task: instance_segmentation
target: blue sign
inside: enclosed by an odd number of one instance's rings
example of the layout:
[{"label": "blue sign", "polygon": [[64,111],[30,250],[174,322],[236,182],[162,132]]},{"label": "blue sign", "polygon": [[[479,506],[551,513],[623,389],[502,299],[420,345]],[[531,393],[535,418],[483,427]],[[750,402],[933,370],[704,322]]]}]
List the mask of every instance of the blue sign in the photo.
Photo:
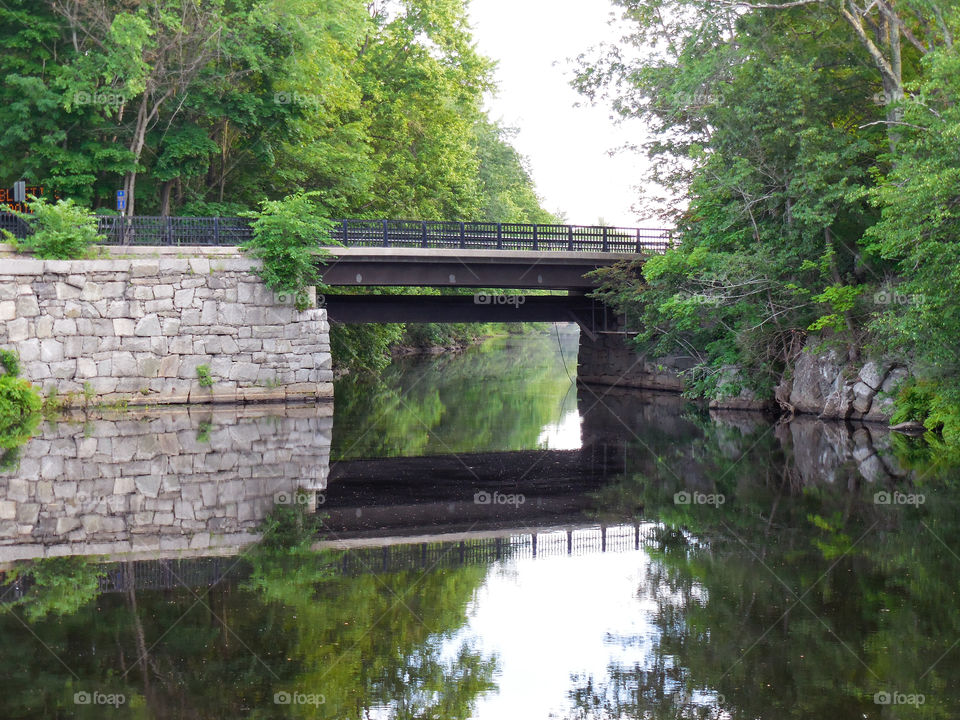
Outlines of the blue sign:
[{"label": "blue sign", "polygon": [[124,190],[117,190],[116,194],[117,200],[117,210],[121,211],[125,210],[126,203]]}]

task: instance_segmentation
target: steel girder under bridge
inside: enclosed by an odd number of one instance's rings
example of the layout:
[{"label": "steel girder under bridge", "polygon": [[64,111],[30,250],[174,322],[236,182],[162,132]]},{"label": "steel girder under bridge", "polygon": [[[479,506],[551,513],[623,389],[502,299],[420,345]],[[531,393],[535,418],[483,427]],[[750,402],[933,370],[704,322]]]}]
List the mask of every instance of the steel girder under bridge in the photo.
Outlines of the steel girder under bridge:
[{"label": "steel girder under bridge", "polygon": [[473,295],[352,295],[328,294],[323,297],[323,304],[331,321],[346,324],[383,323],[452,323],[489,322],[575,322],[588,334],[618,329],[617,319],[609,308],[601,303],[581,295],[526,296],[521,294],[499,294],[477,293]]}]

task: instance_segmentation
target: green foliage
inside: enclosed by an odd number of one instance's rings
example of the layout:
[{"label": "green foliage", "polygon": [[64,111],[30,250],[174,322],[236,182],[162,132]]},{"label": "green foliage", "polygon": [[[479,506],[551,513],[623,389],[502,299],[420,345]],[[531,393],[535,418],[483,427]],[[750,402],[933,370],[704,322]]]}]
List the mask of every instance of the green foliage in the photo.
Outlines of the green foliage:
[{"label": "green foliage", "polygon": [[5,78],[0,113],[0,177],[27,177],[57,194],[101,210],[113,207],[116,188],[128,188],[128,206],[140,214],[226,215],[254,209],[263,198],[277,199],[307,188],[319,191],[326,212],[336,216],[522,220],[542,216],[520,159],[482,110],[484,94],[492,88],[492,63],[477,53],[470,31],[465,0],[419,0],[373,5],[356,0],[269,0],[265,3],[165,0],[151,3],[75,5],[12,0],[0,6],[0,73]]},{"label": "green foliage", "polygon": [[960,446],[960,403],[945,395],[940,385],[931,381],[916,381],[906,385],[899,390],[896,399],[896,411],[892,418],[892,423],[898,423],[911,421],[920,423],[931,433],[941,436],[948,446]]},{"label": "green foliage", "polygon": [[375,373],[383,369],[390,363],[392,347],[400,344],[404,330],[404,325],[390,324],[340,325],[333,324],[330,331],[331,351],[334,366],[339,369],[348,369],[353,372]]},{"label": "green foliage", "polygon": [[4,349],[0,349],[0,367],[2,367],[6,375],[16,377],[20,376],[21,368],[18,354],[14,351]]},{"label": "green foliage", "polygon": [[903,126],[899,127],[898,151],[886,167],[878,168],[878,183],[869,197],[881,214],[880,220],[865,233],[867,250],[895,264],[895,275],[889,284],[895,289],[886,291],[888,303],[878,306],[869,329],[877,335],[877,343],[910,358],[918,376],[933,383],[943,403],[936,414],[956,412],[950,409],[960,407],[960,224],[960,167],[956,160],[956,148],[960,138],[960,48],[956,46],[933,51],[923,59],[923,75],[909,87],[911,95],[903,104]]},{"label": "green foliage", "polygon": [[[39,258],[48,259],[77,259],[90,256],[93,245],[103,239],[97,232],[97,221],[90,210],[79,206],[72,200],[59,200],[54,204],[49,204],[44,198],[36,198],[27,202],[30,213],[15,212],[20,217],[28,221],[33,232],[22,239],[15,241],[17,250],[34,254]],[[7,239],[12,241],[12,235],[7,231]]]},{"label": "green foliage", "polygon": [[643,267],[605,271],[599,296],[633,319],[639,350],[687,355],[696,363],[688,375],[692,392],[714,397],[720,390],[719,375],[727,364],[738,365],[755,388],[768,394],[801,349],[808,332],[819,332],[854,355],[861,349],[909,363],[914,372],[937,383],[947,409],[960,401],[960,265],[957,143],[960,133],[960,51],[950,38],[960,30],[960,17],[937,0],[925,3],[923,12],[910,4],[885,5],[902,29],[871,46],[871,17],[860,17],[853,3],[813,3],[784,7],[672,0],[651,4],[637,0],[615,0],[631,30],[631,42],[650,46],[632,56],[619,48],[592,60],[583,59],[575,86],[590,98],[609,97],[622,117],[644,117],[656,139],[644,147],[653,168],[650,179],[677,198],[689,197],[663,216],[679,228],[681,246]]},{"label": "green foliage", "polygon": [[356,373],[337,381],[336,432],[330,457],[335,461],[357,458],[407,456],[475,452],[494,452],[529,449],[539,446],[544,428],[558,422],[576,406],[575,392],[566,372],[574,372],[578,336],[566,333],[560,337],[568,368],[563,367],[555,335],[525,335],[521,342],[509,337],[496,337],[461,354],[440,354],[427,358],[401,358],[377,375]]},{"label": "green foliage", "polygon": [[196,368],[198,383],[201,387],[210,387],[214,385],[214,381],[211,375],[209,366],[205,364],[199,364]]},{"label": "green foliage", "polygon": [[8,373],[0,375],[0,471],[8,471],[17,468],[19,456],[19,447],[28,441],[36,431],[41,418],[40,411],[42,403],[39,394],[27,381],[10,374],[10,367],[6,361],[12,357],[7,350],[3,364]]},{"label": "green foliage", "polygon": [[298,487],[296,492],[290,498],[292,502],[285,504],[276,504],[256,529],[263,537],[257,547],[262,551],[296,555],[308,551],[313,542],[317,539],[322,520],[311,511],[307,503],[299,501],[308,496],[308,491]]},{"label": "green foliage", "polygon": [[16,565],[8,576],[9,580],[26,577],[32,579],[32,586],[25,596],[17,600],[15,604],[23,607],[28,620],[35,622],[51,614],[59,616],[74,614],[97,596],[100,578],[105,575],[104,570],[88,558],[80,556],[42,559],[23,565]]},{"label": "green foliage", "polygon": [[308,289],[320,285],[317,265],[328,253],[321,248],[325,245],[338,244],[329,237],[331,223],[323,214],[316,201],[319,192],[298,192],[280,201],[263,201],[260,214],[249,214],[255,218],[252,226],[253,238],[242,247],[263,262],[260,274],[268,288],[281,295],[291,295],[298,310],[309,307]]},{"label": "green foliage", "polygon": [[474,127],[479,163],[478,173],[481,184],[482,204],[476,215],[477,220],[486,221],[551,224],[560,222],[559,218],[543,209],[535,191],[525,160],[510,143],[516,132],[483,120],[479,120]]},{"label": "green foliage", "polygon": [[199,423],[197,427],[196,440],[201,443],[209,443],[209,435],[213,426],[212,422],[208,420],[204,420]]}]

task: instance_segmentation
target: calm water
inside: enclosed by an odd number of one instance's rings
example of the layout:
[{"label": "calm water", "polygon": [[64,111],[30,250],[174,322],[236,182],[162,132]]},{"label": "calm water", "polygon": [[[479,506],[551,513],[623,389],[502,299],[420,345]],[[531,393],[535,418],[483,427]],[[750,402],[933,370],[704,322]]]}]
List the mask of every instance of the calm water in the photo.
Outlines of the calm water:
[{"label": "calm water", "polygon": [[294,406],[125,415],[49,425],[22,450],[19,466],[0,475],[0,718],[484,718],[960,718],[960,519],[954,470],[932,462],[924,443],[870,428],[802,421],[777,425],[751,414],[708,414],[673,397],[574,387],[575,335],[494,340],[463,355],[399,361],[376,379],[339,381],[334,406]]}]

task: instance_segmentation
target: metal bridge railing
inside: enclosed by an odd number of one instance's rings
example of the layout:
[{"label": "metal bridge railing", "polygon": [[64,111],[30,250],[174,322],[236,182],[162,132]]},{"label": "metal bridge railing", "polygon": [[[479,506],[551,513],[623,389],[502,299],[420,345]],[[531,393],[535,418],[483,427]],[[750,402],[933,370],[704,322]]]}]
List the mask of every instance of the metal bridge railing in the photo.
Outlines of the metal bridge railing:
[{"label": "metal bridge railing", "polygon": [[[509,223],[390,220],[347,220],[335,220],[330,237],[348,247],[381,247],[482,250],[507,250],[642,253],[661,253],[674,244],[672,232],[668,229]],[[104,244],[115,245],[180,246],[236,246],[252,238],[251,220],[237,217],[107,216],[97,216],[99,233],[105,237]],[[31,233],[29,223],[10,213],[0,213],[0,229],[7,229],[20,239]]]},{"label": "metal bridge railing", "polygon": [[508,223],[392,220],[339,220],[335,227],[331,237],[347,246],[370,247],[396,247],[450,249],[477,249],[632,253],[637,252],[663,252],[673,244],[672,232],[668,229]]}]

